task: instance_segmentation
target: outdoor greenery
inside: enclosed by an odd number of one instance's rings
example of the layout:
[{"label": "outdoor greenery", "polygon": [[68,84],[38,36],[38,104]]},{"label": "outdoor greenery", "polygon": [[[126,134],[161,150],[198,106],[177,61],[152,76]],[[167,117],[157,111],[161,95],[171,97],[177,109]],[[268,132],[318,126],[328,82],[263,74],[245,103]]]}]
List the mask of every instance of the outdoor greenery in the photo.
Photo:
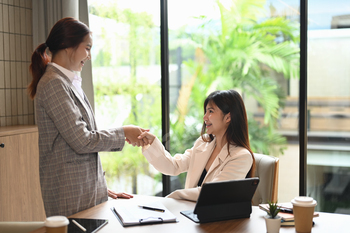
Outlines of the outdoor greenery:
[{"label": "outdoor greenery", "polygon": [[[253,151],[277,156],[283,152],[283,147],[276,147],[280,150],[275,151],[276,145],[284,145],[285,139],[276,132],[279,113],[284,103],[285,94],[281,90],[274,77],[274,73],[282,73],[285,78],[298,78],[299,66],[299,48],[297,43],[299,39],[296,35],[299,26],[283,18],[272,18],[257,22],[264,17],[264,0],[236,0],[228,10],[220,2],[216,1],[221,13],[221,22],[215,22],[202,16],[204,23],[200,26],[198,31],[190,35],[193,45],[197,46],[195,59],[186,62],[187,67],[191,70],[193,75],[180,91],[180,96],[178,102],[178,123],[183,124],[183,118],[197,116],[198,122],[202,122],[203,106],[204,100],[209,93],[218,89],[237,89],[241,91],[243,98],[253,97],[265,112],[263,124],[256,121],[251,114],[249,120],[249,127],[251,144]],[[182,41],[190,36],[182,33],[177,40]],[[181,131],[181,126],[177,126]]]},{"label": "outdoor greenery", "polygon": [[[106,115],[109,114],[108,109],[112,110],[124,105],[131,105],[122,111],[129,110],[130,113],[124,122],[119,125],[125,125],[132,124],[151,129],[153,133],[159,136],[161,131],[160,125],[161,119],[160,100],[160,89],[159,84],[151,84],[142,74],[137,72],[138,67],[150,65],[150,53],[158,54],[159,48],[154,51],[150,51],[153,41],[154,27],[151,17],[146,13],[134,13],[130,9],[119,10],[116,1],[113,6],[107,6],[103,5],[90,8],[90,13],[105,18],[113,19],[117,22],[127,26],[126,33],[121,35],[121,38],[115,40],[105,37],[104,40],[107,45],[116,44],[123,44],[128,46],[125,48],[120,47],[120,50],[110,51],[110,47],[105,47],[99,51],[97,58],[93,60],[94,74],[95,101],[97,106],[101,105],[107,110]],[[132,182],[132,193],[137,193],[137,175],[141,173],[148,174],[148,163],[142,154],[139,148],[126,145],[122,152],[112,153],[102,153],[102,163],[106,173],[107,182],[113,182],[117,176],[130,177]],[[122,73],[112,65],[117,66],[127,66],[127,73]],[[115,101],[112,96],[121,96],[126,97],[121,101]],[[111,53],[115,54],[117,61],[113,64]],[[110,72],[106,72],[106,67],[110,67]]]},{"label": "outdoor greenery", "polygon": [[[298,25],[282,17],[266,18],[265,0],[233,0],[230,7],[225,6],[219,1],[215,1],[221,16],[218,21],[202,16],[197,20],[201,21],[196,30],[184,27],[176,31],[169,31],[170,62],[174,60],[175,50],[181,47],[183,58],[182,84],[179,92],[176,106],[170,116],[171,124],[170,135],[166,135],[165,139],[170,139],[170,153],[183,153],[185,149],[193,147],[193,142],[199,137],[203,121],[203,102],[207,95],[216,89],[234,89],[239,90],[244,99],[252,98],[265,114],[263,121],[255,120],[253,113],[249,113],[249,129],[252,151],[279,156],[283,151],[286,140],[276,132],[280,111],[283,107],[285,96],[276,80],[276,74],[282,74],[285,79],[298,78],[299,68]],[[159,83],[149,82],[142,72],[148,66],[160,66],[159,29],[152,22],[152,16],[144,12],[134,12],[130,9],[120,10],[116,1],[113,6],[98,5],[90,6],[90,13],[100,17],[111,19],[124,26],[125,32],[112,41],[106,37],[106,43],[93,60],[95,96],[96,105],[104,105],[106,109],[115,108],[119,105],[128,105],[129,116],[121,124],[133,124],[149,129],[161,139],[161,92]],[[139,148],[125,146],[122,152],[110,153],[102,157],[103,166],[107,173],[107,179],[124,175],[133,178],[133,192],[137,194],[137,173],[148,173],[148,165]],[[124,102],[115,102],[112,96],[124,96]],[[126,45],[114,51],[109,49],[117,44]],[[127,67],[127,74],[123,73],[117,67]],[[112,72],[102,72],[107,66]],[[110,114],[107,110],[104,114]]]}]

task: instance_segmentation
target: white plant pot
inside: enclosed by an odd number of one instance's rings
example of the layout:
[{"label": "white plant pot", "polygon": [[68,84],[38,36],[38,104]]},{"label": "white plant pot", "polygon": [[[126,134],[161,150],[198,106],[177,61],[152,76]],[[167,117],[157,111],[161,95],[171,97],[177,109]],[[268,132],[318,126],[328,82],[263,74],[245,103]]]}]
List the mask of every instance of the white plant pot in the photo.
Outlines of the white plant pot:
[{"label": "white plant pot", "polygon": [[269,216],[264,216],[266,224],[266,227],[267,233],[279,233],[280,228],[281,224],[281,217],[279,216],[274,217],[276,218],[272,218]]}]

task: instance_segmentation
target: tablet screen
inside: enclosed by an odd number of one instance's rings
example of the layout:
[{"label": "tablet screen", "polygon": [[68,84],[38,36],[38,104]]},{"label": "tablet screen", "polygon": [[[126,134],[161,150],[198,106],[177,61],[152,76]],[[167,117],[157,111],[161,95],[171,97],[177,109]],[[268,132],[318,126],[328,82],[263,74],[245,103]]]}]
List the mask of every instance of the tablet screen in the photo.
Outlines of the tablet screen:
[{"label": "tablet screen", "polygon": [[[74,218],[69,218],[68,233],[92,233],[96,232],[106,224],[108,223],[108,220],[104,219],[92,219]],[[74,220],[84,228],[87,230],[85,231],[84,231],[73,222],[71,221]]]}]

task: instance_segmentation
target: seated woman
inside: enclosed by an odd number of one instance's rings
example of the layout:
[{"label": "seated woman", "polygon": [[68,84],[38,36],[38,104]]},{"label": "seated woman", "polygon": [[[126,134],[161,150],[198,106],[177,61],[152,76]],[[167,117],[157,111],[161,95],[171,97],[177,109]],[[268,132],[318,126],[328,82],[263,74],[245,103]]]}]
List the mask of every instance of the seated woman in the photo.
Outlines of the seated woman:
[{"label": "seated woman", "polygon": [[255,161],[250,146],[249,139],[247,118],[244,103],[239,93],[233,90],[226,91],[216,91],[210,94],[206,99],[204,103],[204,119],[201,135],[196,141],[191,149],[187,149],[184,154],[177,154],[173,157],[167,152],[162,144],[156,136],[148,132],[144,132],[138,137],[142,139],[146,138],[150,144],[142,147],[142,152],[148,161],[159,171],[164,174],[175,176],[187,171],[185,189],[179,189],[166,196],[177,199],[183,199],[193,201],[197,201],[201,188],[202,183],[230,180],[243,179],[247,177],[252,177],[255,169]]}]

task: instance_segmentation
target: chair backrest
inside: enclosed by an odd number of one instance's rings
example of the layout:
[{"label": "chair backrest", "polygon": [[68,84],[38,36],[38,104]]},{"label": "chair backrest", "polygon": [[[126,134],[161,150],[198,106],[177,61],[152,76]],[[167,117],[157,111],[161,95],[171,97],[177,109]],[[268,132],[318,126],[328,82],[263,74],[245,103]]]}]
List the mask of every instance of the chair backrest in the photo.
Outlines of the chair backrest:
[{"label": "chair backrest", "polygon": [[271,156],[260,154],[254,153],[255,163],[256,161],[256,167],[255,176],[258,177],[260,181],[252,200],[252,204],[256,206],[263,203],[267,203],[270,201],[277,202],[278,186],[278,179],[279,159]]}]

